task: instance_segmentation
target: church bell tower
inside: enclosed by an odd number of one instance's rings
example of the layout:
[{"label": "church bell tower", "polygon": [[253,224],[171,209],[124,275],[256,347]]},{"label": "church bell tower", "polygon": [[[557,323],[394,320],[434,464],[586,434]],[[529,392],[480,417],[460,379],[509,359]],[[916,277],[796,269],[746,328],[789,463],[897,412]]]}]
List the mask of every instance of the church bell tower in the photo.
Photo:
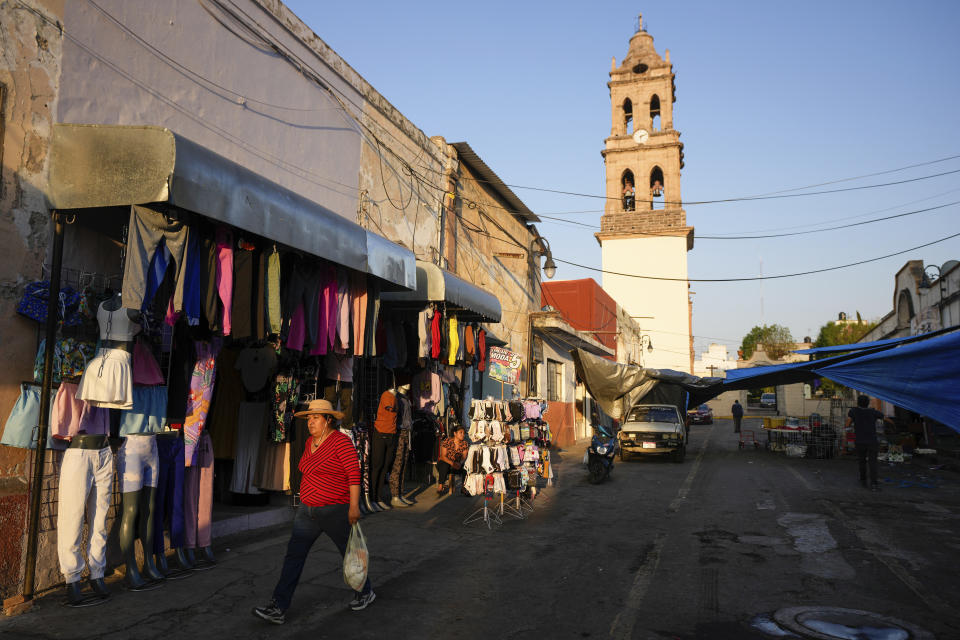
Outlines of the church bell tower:
[{"label": "church bell tower", "polygon": [[656,51],[652,36],[644,29],[641,16],[625,57],[619,65],[612,61],[608,85],[611,102],[611,132],[602,151],[606,167],[606,205],[597,239],[601,246],[604,288],[638,323],[647,337],[639,347],[643,366],[693,372],[692,301],[687,278],[687,252],[693,248],[694,230],[687,225],[681,197],[681,171],[684,165],[684,153],[679,131],[674,129],[673,106],[676,100],[675,78],[668,49],[662,58]]}]

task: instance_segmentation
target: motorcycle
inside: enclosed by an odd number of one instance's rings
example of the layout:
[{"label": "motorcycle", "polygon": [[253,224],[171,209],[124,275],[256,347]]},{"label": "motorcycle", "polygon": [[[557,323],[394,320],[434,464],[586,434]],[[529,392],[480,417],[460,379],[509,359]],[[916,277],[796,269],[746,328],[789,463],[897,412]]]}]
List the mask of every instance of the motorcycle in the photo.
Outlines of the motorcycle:
[{"label": "motorcycle", "polygon": [[613,434],[603,427],[598,427],[587,450],[588,458],[587,464],[590,484],[600,484],[611,474],[614,464],[614,458],[617,448],[617,442]]}]

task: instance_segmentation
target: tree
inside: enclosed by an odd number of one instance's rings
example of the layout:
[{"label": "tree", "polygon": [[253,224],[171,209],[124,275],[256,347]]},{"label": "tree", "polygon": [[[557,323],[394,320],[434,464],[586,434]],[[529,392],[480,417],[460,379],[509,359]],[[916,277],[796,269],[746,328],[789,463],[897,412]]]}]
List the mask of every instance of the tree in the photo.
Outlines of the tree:
[{"label": "tree", "polygon": [[821,327],[815,342],[815,347],[825,347],[856,343],[859,339],[870,331],[876,326],[877,322],[839,323],[831,321]]},{"label": "tree", "polygon": [[794,340],[788,328],[775,324],[773,325],[754,326],[742,340],[741,348],[744,359],[749,359],[757,349],[761,344],[765,352],[771,359],[776,360],[782,358],[794,348]]},{"label": "tree", "polygon": [[[846,322],[838,323],[831,321],[821,327],[814,345],[816,347],[825,347],[849,344],[855,343],[875,327],[878,322],[863,322],[859,312],[857,312],[857,323]],[[822,379],[820,387],[823,394],[832,398],[843,390],[844,386],[828,379]],[[828,353],[824,354],[815,354],[813,358],[818,359],[840,355],[837,353]]]}]

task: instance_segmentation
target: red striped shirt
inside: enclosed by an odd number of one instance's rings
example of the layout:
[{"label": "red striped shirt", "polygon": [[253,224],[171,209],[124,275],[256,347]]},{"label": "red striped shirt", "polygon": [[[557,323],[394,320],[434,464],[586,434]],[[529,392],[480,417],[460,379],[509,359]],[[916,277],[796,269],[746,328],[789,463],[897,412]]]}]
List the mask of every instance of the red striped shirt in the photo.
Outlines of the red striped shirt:
[{"label": "red striped shirt", "polygon": [[300,487],[300,502],[308,506],[322,506],[336,504],[349,504],[350,500],[349,486],[361,484],[361,479],[358,458],[354,447],[350,439],[339,431],[334,431],[324,440],[316,451],[311,452],[313,437],[308,438],[305,450],[299,462],[299,469],[303,475]]}]

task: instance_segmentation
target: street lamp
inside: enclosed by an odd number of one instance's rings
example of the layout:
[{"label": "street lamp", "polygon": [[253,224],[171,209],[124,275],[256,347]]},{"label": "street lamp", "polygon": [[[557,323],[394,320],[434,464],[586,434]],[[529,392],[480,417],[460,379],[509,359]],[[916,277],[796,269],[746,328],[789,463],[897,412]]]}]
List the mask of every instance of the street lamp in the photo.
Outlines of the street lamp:
[{"label": "street lamp", "polygon": [[546,256],[546,260],[543,265],[543,270],[544,274],[549,280],[555,276],[557,267],[553,259],[549,243],[543,236],[537,236],[531,244],[531,251],[534,258],[538,259],[542,256]]},{"label": "street lamp", "polygon": [[646,343],[646,347],[648,352],[652,352],[653,350],[652,340],[649,335],[645,334],[641,336],[641,347],[643,347],[644,341],[645,339]]}]

